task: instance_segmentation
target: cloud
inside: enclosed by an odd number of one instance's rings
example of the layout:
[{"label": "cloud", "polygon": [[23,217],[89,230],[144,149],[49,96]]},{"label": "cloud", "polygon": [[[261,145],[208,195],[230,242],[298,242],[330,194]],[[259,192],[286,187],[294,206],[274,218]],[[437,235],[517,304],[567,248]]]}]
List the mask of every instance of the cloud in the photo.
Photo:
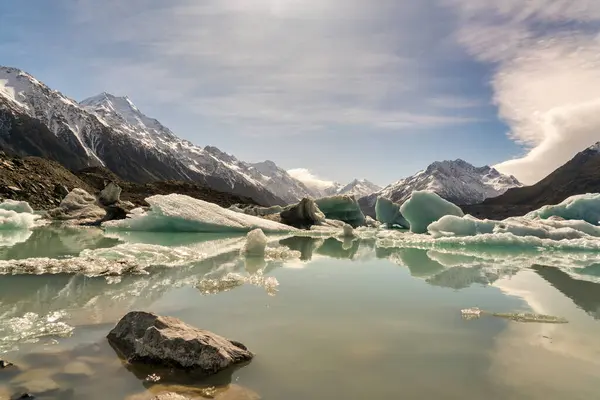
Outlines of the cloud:
[{"label": "cloud", "polygon": [[305,168],[297,168],[295,169],[291,169],[287,171],[289,175],[301,182],[305,184],[308,188],[320,190],[324,190],[334,186],[335,182],[324,180],[315,175],[309,170]]},{"label": "cloud", "polygon": [[[128,92],[131,97],[154,98],[161,102],[186,108],[199,117],[213,119],[235,126],[240,132],[283,135],[327,129],[332,126],[350,125],[360,128],[393,131],[412,131],[424,128],[437,128],[473,122],[477,118],[469,112],[430,107],[422,96],[427,93],[438,94],[437,80],[423,78],[422,63],[414,57],[434,57],[433,52],[423,55],[422,48],[433,48],[443,24],[437,24],[436,29],[422,30],[417,16],[430,16],[437,0],[410,1],[376,0],[369,2],[358,0],[178,0],[163,2],[79,0],[70,12],[83,46],[111,49],[89,57],[93,70],[92,77],[109,85],[108,91]],[[419,36],[409,33],[419,28]]]},{"label": "cloud", "polygon": [[523,157],[497,164],[496,168],[505,173],[513,174],[523,182],[531,184],[541,179],[574,156],[578,152],[600,140],[600,39],[600,3],[583,0],[506,0],[501,2],[481,0],[449,0],[445,2],[457,10],[462,22],[457,35],[458,41],[479,60],[494,65],[495,70],[491,82],[499,116],[510,128],[509,137],[524,146],[527,152]]}]

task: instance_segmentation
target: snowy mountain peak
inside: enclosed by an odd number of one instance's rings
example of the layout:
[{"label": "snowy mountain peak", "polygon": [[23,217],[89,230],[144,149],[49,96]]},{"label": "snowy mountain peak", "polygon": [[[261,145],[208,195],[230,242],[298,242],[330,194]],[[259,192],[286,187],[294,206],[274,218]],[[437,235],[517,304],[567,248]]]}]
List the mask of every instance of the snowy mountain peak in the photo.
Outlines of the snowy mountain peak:
[{"label": "snowy mountain peak", "polygon": [[597,151],[595,152],[600,152],[600,142],[598,142],[588,148],[588,150]]},{"label": "snowy mountain peak", "polygon": [[365,179],[355,179],[345,186],[341,187],[337,190],[337,194],[344,195],[354,195],[357,199],[361,197],[366,196],[379,191],[383,188]]},{"label": "snowy mountain peak", "polygon": [[442,197],[458,205],[473,204],[479,203],[488,198],[499,196],[510,188],[523,186],[514,176],[505,176],[490,166],[476,167],[461,159],[452,161],[448,160],[435,162],[431,164],[424,170],[418,172],[412,176],[405,178],[390,185],[377,193],[360,200],[367,212],[374,206],[377,197],[382,196],[400,204],[408,199],[414,190],[432,190]]}]

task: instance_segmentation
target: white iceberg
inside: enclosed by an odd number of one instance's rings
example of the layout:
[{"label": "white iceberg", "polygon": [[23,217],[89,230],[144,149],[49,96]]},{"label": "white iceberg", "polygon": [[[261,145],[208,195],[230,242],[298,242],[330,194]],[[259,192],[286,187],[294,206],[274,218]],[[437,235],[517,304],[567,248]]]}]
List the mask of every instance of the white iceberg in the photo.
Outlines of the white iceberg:
[{"label": "white iceberg", "polygon": [[0,203],[0,210],[14,211],[18,213],[27,213],[32,214],[35,212],[30,205],[25,201],[19,201],[7,199]]},{"label": "white iceberg", "polygon": [[410,225],[411,232],[416,233],[426,233],[429,225],[434,222],[447,215],[452,215],[462,217],[464,214],[460,208],[452,203],[443,199],[435,193],[431,191],[414,191],[410,197],[400,208],[401,213]]},{"label": "white iceberg", "polygon": [[11,210],[0,209],[0,230],[4,231],[11,230],[28,230],[36,226],[36,222],[41,216],[25,212],[18,212]]},{"label": "white iceberg", "polygon": [[107,229],[162,232],[194,232],[217,233],[244,233],[256,229],[261,229],[265,232],[288,232],[295,231],[295,228],[276,222],[226,209],[215,204],[193,198],[188,196],[176,194],[158,195],[147,198],[146,202],[151,206],[145,213],[138,209],[131,213],[127,219],[123,220],[105,222],[102,226]]},{"label": "white iceberg", "polygon": [[543,219],[547,219],[553,216],[560,217],[567,220],[582,220],[594,225],[598,225],[600,220],[600,194],[596,193],[590,193],[572,196],[557,205],[546,205],[537,210],[530,212],[525,216],[529,218],[534,218],[538,217]]},{"label": "white iceberg", "polygon": [[265,251],[268,241],[267,237],[261,229],[256,229],[248,233],[242,252],[246,255],[251,256],[264,256]]}]

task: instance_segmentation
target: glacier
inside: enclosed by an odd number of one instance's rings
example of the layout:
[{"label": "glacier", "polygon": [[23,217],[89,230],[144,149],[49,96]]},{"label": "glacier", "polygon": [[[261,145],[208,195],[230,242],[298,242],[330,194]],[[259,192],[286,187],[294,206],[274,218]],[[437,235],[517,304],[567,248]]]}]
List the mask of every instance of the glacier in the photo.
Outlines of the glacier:
[{"label": "glacier", "polygon": [[409,198],[400,208],[400,212],[409,223],[411,232],[416,233],[427,233],[427,228],[431,223],[436,221],[446,215],[452,215],[462,217],[464,214],[460,208],[452,203],[443,199],[438,195],[431,191],[423,190],[425,191],[414,191]]},{"label": "glacier", "polygon": [[135,209],[129,214],[127,219],[115,221],[109,221],[102,224],[105,229],[112,230],[148,231],[157,232],[193,232],[216,233],[245,233],[258,228],[268,233],[296,231],[295,228],[276,222],[226,209],[215,204],[193,198],[188,196],[176,194],[168,195],[154,195],[145,200],[151,207],[146,211]]}]

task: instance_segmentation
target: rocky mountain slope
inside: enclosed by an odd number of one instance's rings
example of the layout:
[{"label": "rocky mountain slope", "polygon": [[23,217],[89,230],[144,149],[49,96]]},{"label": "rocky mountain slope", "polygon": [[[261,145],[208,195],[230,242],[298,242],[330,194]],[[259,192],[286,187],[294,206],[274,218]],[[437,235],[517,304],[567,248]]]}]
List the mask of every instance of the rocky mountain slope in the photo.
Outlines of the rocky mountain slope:
[{"label": "rocky mountain slope", "polygon": [[27,201],[36,210],[52,209],[58,205],[68,191],[78,187],[83,189],[93,194],[99,192],[104,186],[107,181],[116,181],[123,189],[121,199],[130,201],[137,205],[146,205],[144,198],[156,194],[180,193],[227,207],[233,204],[257,204],[253,200],[228,193],[216,191],[208,187],[193,182],[171,181],[156,182],[141,184],[124,181],[103,167],[92,167],[73,173],[57,162],[37,157],[25,157],[11,156],[0,151],[0,198]]},{"label": "rocky mountain slope", "polygon": [[576,156],[542,180],[532,186],[520,187],[510,189],[500,196],[487,199],[479,204],[462,207],[464,211],[480,218],[501,219],[512,216],[522,215],[548,204],[557,204],[571,196],[579,194],[600,192],[600,142],[577,154]]},{"label": "rocky mountain slope", "polygon": [[219,158],[220,150],[213,148],[201,148],[179,138],[156,120],[145,116],[128,98],[112,96],[106,93],[90,98],[79,104],[47,86],[29,74],[14,68],[0,67],[0,149],[21,155],[32,155],[53,159],[72,169],[97,166],[105,166],[125,180],[141,183],[164,180],[180,180],[200,183],[219,191],[226,191],[251,198],[263,205],[284,204],[283,200],[274,195],[261,184],[225,160]]},{"label": "rocky mountain slope", "polygon": [[365,179],[356,179],[351,182],[345,186],[342,186],[337,189],[336,194],[341,195],[347,195],[354,196],[358,199],[365,196],[378,192],[383,189],[381,187]]},{"label": "rocky mountain slope", "polygon": [[413,191],[420,190],[429,190],[433,191],[445,199],[457,205],[474,204],[479,203],[488,198],[498,196],[511,188],[523,186],[515,177],[504,175],[489,166],[475,167],[466,161],[458,159],[453,161],[445,161],[435,162],[430,165],[426,169],[392,184],[380,191],[369,196],[363,197],[359,201],[364,212],[374,217],[374,209],[377,198],[381,196],[400,204],[408,199]]}]

